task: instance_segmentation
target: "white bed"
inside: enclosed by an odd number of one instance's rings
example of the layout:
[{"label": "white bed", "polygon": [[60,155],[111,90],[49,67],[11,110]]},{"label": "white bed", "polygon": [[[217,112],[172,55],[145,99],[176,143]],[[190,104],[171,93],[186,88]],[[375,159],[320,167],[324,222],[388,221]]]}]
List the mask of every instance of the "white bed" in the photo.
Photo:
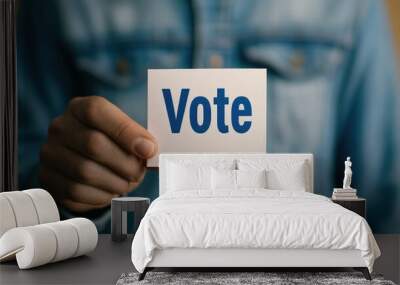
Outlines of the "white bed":
[{"label": "white bed", "polygon": [[[313,193],[313,158],[311,154],[236,154],[161,154],[159,163],[160,197],[154,201],[142,221],[132,243],[132,261],[135,267],[141,274],[140,279],[144,278],[146,271],[156,267],[253,267],[352,267],[362,270],[366,278],[370,278],[374,260],[381,254],[366,220],[360,216],[333,203],[327,198]],[[265,164],[267,169],[266,180],[273,183],[262,188],[251,187],[256,179],[240,182],[239,175],[257,173]],[[221,178],[218,173],[235,173],[235,188],[221,187],[217,189],[218,183],[226,183],[230,181],[214,182]],[[206,183],[210,166],[213,170],[211,187]],[[199,167],[195,176],[191,177],[187,169]],[[277,176],[280,180],[280,186],[273,181]],[[186,184],[193,182],[195,186],[188,189]],[[247,187],[238,188],[239,182]],[[273,184],[274,190],[268,189]]]}]

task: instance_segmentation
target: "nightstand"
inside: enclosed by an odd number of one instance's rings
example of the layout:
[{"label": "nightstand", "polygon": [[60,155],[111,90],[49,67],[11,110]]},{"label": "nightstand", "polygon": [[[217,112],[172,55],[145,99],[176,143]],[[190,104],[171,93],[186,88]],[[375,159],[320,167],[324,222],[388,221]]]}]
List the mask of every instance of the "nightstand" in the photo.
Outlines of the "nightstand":
[{"label": "nightstand", "polygon": [[343,207],[356,213],[364,218],[366,218],[366,199],[362,198],[359,198],[355,199],[330,199],[335,203],[340,205]]},{"label": "nightstand", "polygon": [[120,197],[116,198],[113,198],[111,204],[111,225],[112,241],[124,241],[127,237],[127,212],[134,212],[135,227],[135,231],[139,225],[141,220],[144,216],[150,204],[150,199],[142,197]]}]

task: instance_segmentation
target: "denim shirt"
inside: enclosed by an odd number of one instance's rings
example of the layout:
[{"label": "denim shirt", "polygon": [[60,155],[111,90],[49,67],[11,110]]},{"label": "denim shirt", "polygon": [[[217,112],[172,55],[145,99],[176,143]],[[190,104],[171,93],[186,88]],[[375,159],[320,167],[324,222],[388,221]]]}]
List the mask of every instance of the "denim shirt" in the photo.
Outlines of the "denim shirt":
[{"label": "denim shirt", "polygon": [[[40,145],[46,140],[48,126],[55,117],[63,113],[69,100],[75,96],[98,95],[106,97],[139,123],[146,127],[147,68],[234,68],[257,67],[268,69],[268,141],[265,151],[287,153],[305,152],[315,154],[315,193],[330,196],[334,186],[340,186],[342,182],[345,156],[352,156],[354,174],[353,187],[357,188],[359,195],[368,199],[368,221],[376,233],[400,233],[400,183],[398,91],[394,57],[383,2],[372,0],[295,0],[279,1],[171,0],[145,0],[139,1],[117,0],[52,0],[45,3],[27,0],[22,3],[19,15],[18,53],[19,107],[19,146],[20,188],[33,187],[37,182]],[[155,199],[158,195],[158,172],[150,169],[139,188],[129,194],[133,196],[145,196]],[[93,218],[100,232],[108,231],[110,215],[108,209]],[[63,210],[64,218],[73,215]]]}]

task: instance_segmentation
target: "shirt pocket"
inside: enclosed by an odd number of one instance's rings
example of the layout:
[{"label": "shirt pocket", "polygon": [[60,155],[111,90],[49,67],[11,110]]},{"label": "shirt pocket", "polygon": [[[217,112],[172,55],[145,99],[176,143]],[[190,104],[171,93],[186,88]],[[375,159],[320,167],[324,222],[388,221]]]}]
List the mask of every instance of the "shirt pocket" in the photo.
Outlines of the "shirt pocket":
[{"label": "shirt pocket", "polygon": [[327,45],[316,42],[299,43],[279,42],[263,42],[259,43],[250,43],[243,46],[241,51],[245,65],[268,69],[268,134],[269,138],[268,145],[268,151],[286,152],[317,151],[324,140],[332,135],[333,122],[332,121],[337,92],[341,73],[344,69],[342,64],[346,55],[346,50],[338,45],[332,44]]},{"label": "shirt pocket", "polygon": [[267,68],[269,72],[281,78],[292,80],[305,80],[324,75],[328,76],[333,73],[342,62],[345,52],[339,45],[329,44],[323,44],[311,42],[300,43],[280,42],[261,42],[259,43],[249,43],[241,44],[240,52],[243,59],[246,64],[257,67]]},{"label": "shirt pocket", "polygon": [[190,45],[180,45],[164,47],[153,42],[137,42],[133,45],[126,46],[122,49],[118,48],[106,49],[96,49],[89,53],[79,53],[75,56],[78,80],[80,89],[78,94],[87,95],[97,95],[105,97],[140,124],[146,127],[147,117],[147,69],[179,68],[186,68],[190,66],[191,60],[191,50]]},{"label": "shirt pocket", "polygon": [[149,43],[148,45],[135,45],[121,49],[116,49],[96,50],[90,53],[77,54],[76,59],[76,65],[80,80],[84,85],[87,92],[92,93],[113,93],[122,90],[139,88],[146,85],[147,75],[147,70],[154,68],[181,68],[188,67],[191,61],[191,49],[187,46],[178,46],[170,48],[166,48],[158,47]]}]

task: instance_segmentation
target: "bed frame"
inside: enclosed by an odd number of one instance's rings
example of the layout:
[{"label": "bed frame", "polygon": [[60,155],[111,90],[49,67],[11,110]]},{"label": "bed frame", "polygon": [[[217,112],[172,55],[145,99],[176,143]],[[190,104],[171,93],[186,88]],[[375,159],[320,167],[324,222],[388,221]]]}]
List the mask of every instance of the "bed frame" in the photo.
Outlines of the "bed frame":
[{"label": "bed frame", "polygon": [[[139,280],[143,280],[147,272],[156,268],[212,268],[230,268],[239,271],[270,268],[338,268],[349,267],[362,272],[367,281],[372,279],[359,250],[340,250],[318,249],[250,249],[246,248],[218,249],[169,248],[155,251],[153,259],[139,276]],[[199,160],[235,159],[246,158],[279,160],[280,159],[306,160],[309,167],[308,179],[309,180],[307,192],[313,192],[313,154],[271,154],[243,153],[225,154],[217,153],[213,154],[205,153],[181,153],[179,154],[161,154],[159,160],[159,165],[160,195],[166,192],[165,186],[167,179],[167,162],[177,160],[188,160],[192,161]]]}]

